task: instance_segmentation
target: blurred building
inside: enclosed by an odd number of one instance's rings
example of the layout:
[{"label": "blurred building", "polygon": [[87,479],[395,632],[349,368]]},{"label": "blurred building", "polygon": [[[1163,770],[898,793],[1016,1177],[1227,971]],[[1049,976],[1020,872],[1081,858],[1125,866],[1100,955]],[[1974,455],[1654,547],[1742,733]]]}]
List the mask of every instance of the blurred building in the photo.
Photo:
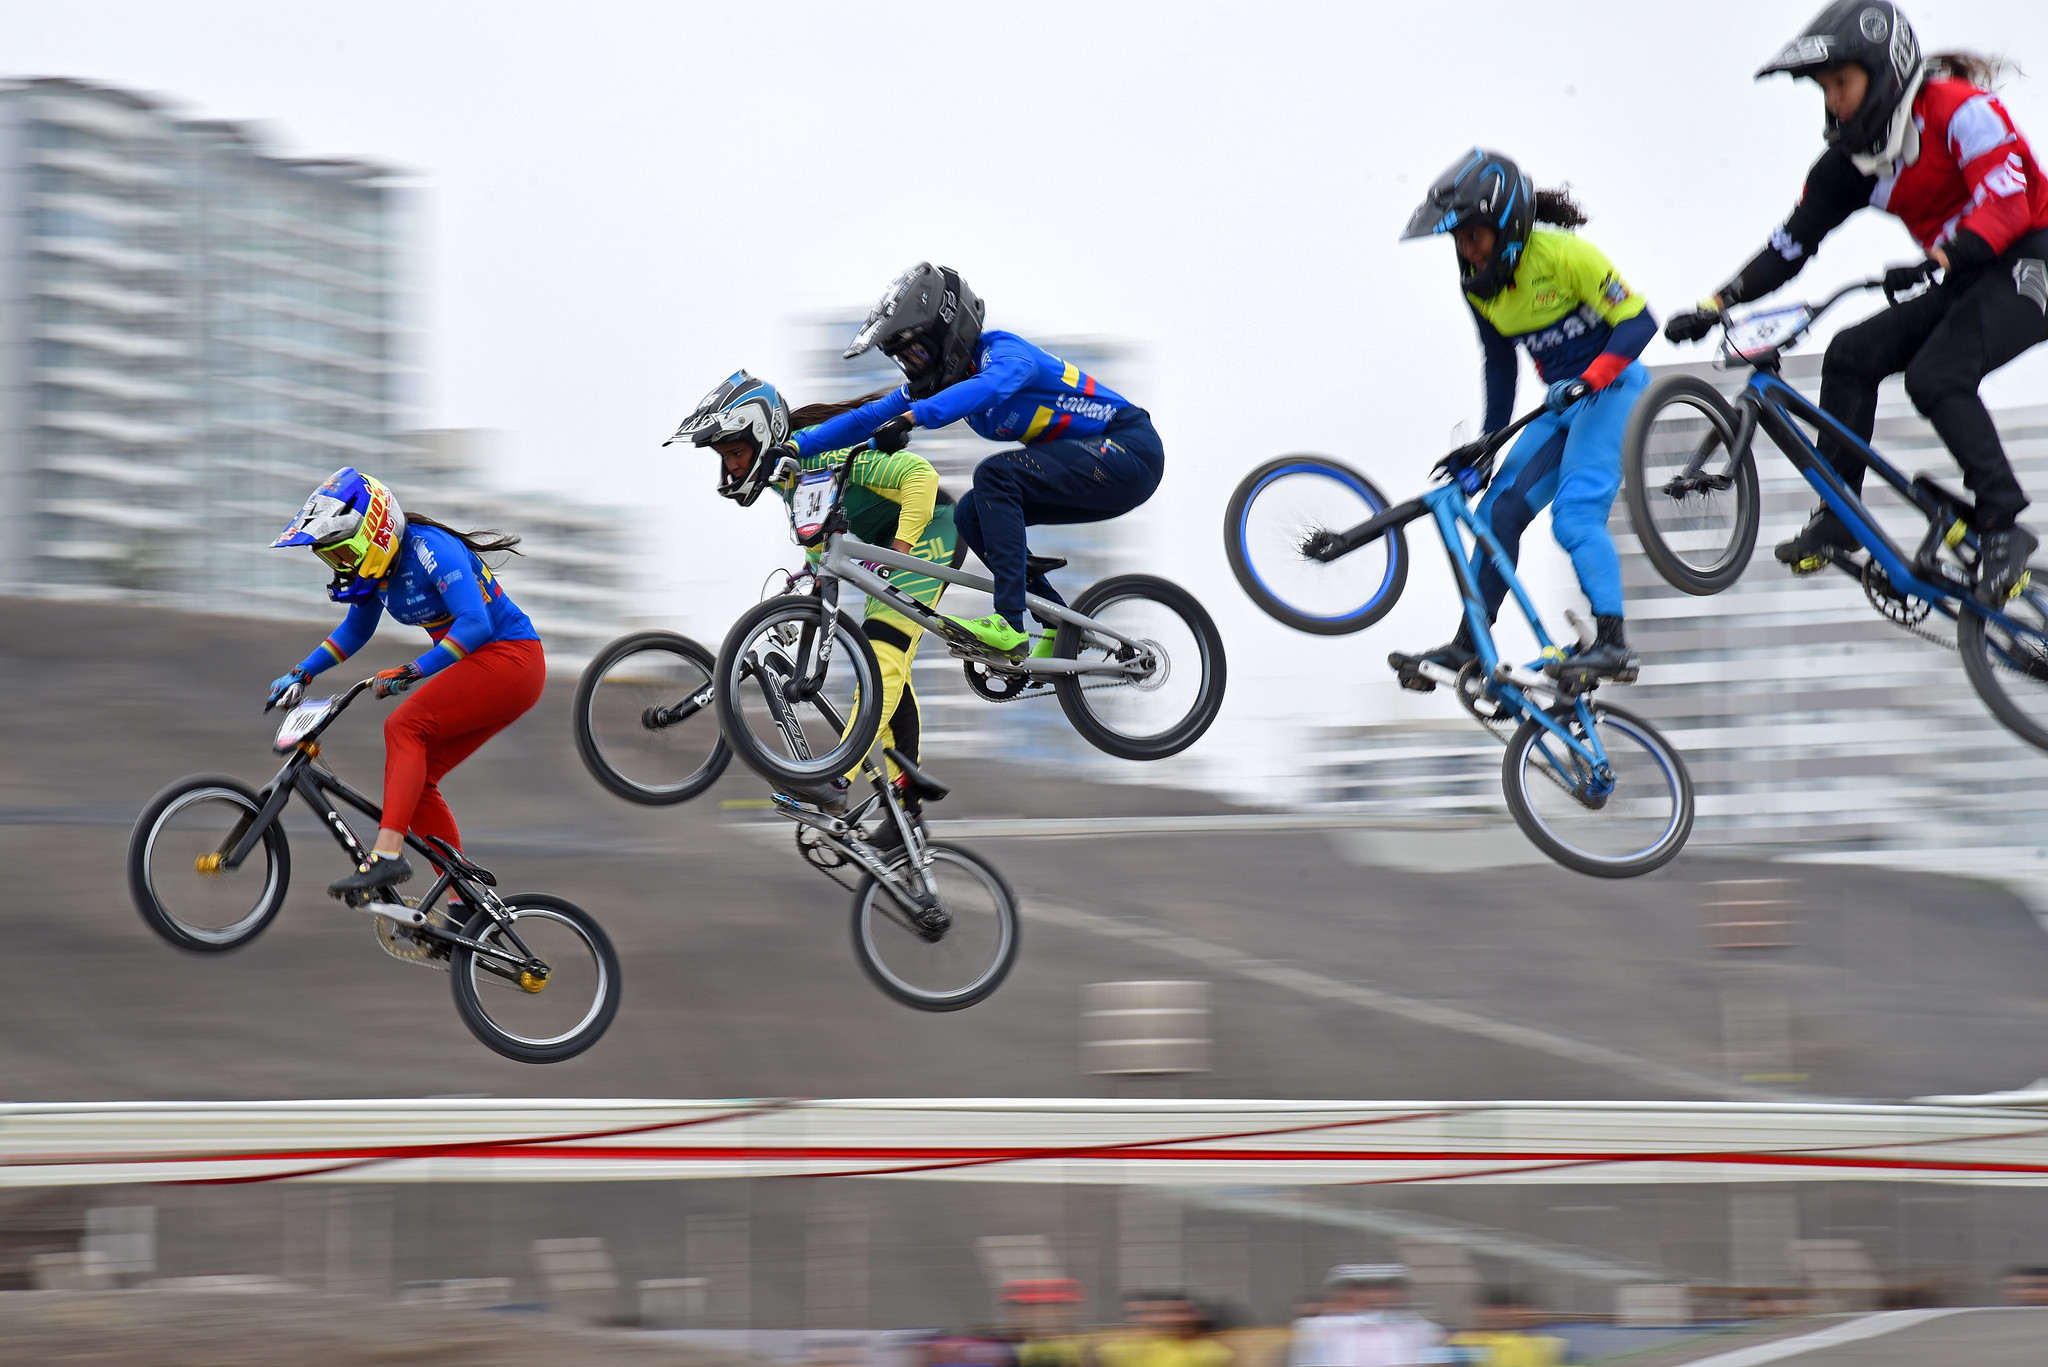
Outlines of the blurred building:
[{"label": "blurred building", "polygon": [[626,528],[618,510],[576,506],[543,494],[509,494],[485,481],[482,433],[406,433],[403,308],[406,203],[390,168],[358,159],[282,157],[246,125],[185,119],[154,99],[75,80],[42,79],[0,84],[0,591],[90,595],[145,593],[204,610],[326,618],[333,610],[303,559],[268,553],[268,543],[313,487],[343,465],[373,470],[409,500],[461,525],[500,525],[527,538],[512,578],[521,601],[565,662],[587,653],[626,617]]},{"label": "blurred building", "polygon": [[[945,754],[999,754],[1015,758],[1085,758],[1093,754],[1064,721],[1050,692],[1024,699],[998,717],[995,706],[967,691],[960,661],[942,649],[929,646],[921,650],[913,666],[927,734],[944,734]],[[841,353],[865,320],[865,311],[825,312],[800,320],[800,372],[795,390],[784,394],[794,404],[845,399],[902,386],[904,378],[892,360],[874,348],[848,361]],[[1068,566],[1053,575],[1056,586],[1069,601],[1087,586],[1111,574],[1140,567],[1129,532],[1112,522],[1032,527],[1029,545],[1034,554],[1067,558]],[[1031,340],[1127,395],[1143,394],[1142,357],[1130,346],[1105,338],[1034,336]],[[962,422],[935,431],[919,430],[912,448],[938,468],[944,490],[956,498],[971,488],[974,468],[987,456],[1006,448],[986,440]],[[941,605],[948,614],[976,617],[993,610],[989,596],[949,587]],[[985,573],[979,561],[970,557],[969,571]]]},{"label": "blurred building", "polygon": [[242,125],[181,119],[154,100],[119,90],[53,78],[0,85],[0,585],[48,591],[147,590],[254,608],[290,609],[305,602],[304,580],[262,553],[284,514],[335,467],[385,464],[402,451],[389,435],[396,423],[395,208],[389,169],[366,161],[277,157]]},{"label": "blurred building", "polygon": [[[1954,867],[1954,850],[1997,851],[2008,874],[2048,876],[2040,828],[2048,797],[2048,758],[1999,725],[1971,688],[1953,651],[1953,627],[1936,613],[1909,633],[1879,615],[1858,583],[1837,572],[1794,580],[1772,557],[1772,545],[1800,525],[1817,499],[1766,437],[1755,447],[1764,513],[1754,559],[1741,580],[1718,596],[1694,598],[1668,586],[1644,557],[1621,499],[1609,523],[1622,554],[1632,641],[1646,658],[1640,683],[1613,691],[1616,702],[1651,717],[1686,756],[1699,794],[1692,848],[1735,847],[1807,857]],[[1489,818],[1504,812],[1498,779],[1499,749],[1473,722],[1325,727],[1313,747],[1314,801],[1405,817]],[[1907,474],[1923,471],[1960,488],[1953,460],[1892,380],[1885,387],[1873,444]],[[2048,489],[2048,405],[1994,413],[2021,483]],[[1908,547],[1918,541],[1919,515],[1871,479],[1872,509]],[[1788,357],[1784,376],[1809,397],[1817,397],[1820,356]],[[1656,369],[1700,375],[1732,394],[1748,375],[1692,363]]]}]

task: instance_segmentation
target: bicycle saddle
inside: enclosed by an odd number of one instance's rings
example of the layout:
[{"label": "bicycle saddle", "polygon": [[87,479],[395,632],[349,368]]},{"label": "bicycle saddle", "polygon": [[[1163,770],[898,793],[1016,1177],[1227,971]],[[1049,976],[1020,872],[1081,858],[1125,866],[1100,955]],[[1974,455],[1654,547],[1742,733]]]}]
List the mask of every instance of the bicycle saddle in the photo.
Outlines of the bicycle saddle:
[{"label": "bicycle saddle", "polygon": [[1065,567],[1068,563],[1067,559],[1060,557],[1050,557],[1027,554],[1027,574],[1043,574]]},{"label": "bicycle saddle", "polygon": [[475,864],[439,838],[431,835],[415,832],[415,836],[429,844],[442,855],[446,862],[467,878],[488,887],[495,887],[498,881],[491,872]]},{"label": "bicycle saddle", "polygon": [[950,792],[949,787],[928,775],[899,750],[889,746],[884,753],[897,767],[909,789],[925,800],[936,801],[944,799]]}]

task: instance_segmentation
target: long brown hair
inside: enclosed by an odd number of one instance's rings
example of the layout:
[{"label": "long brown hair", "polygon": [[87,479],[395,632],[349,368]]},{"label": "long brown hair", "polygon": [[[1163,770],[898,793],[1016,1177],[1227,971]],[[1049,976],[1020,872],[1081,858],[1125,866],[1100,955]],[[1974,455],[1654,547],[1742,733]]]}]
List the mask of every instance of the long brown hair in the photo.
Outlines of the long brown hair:
[{"label": "long brown hair", "polygon": [[807,404],[794,410],[790,416],[792,431],[814,426],[894,392],[894,388],[885,388],[847,400]]},{"label": "long brown hair", "polygon": [[505,551],[521,555],[515,548],[522,540],[520,536],[506,534],[495,529],[460,531],[445,523],[424,514],[408,510],[405,515],[408,526],[424,526],[444,531],[462,543],[473,553],[482,554]]},{"label": "long brown hair", "polygon": [[1572,197],[1570,187],[1566,186],[1536,190],[1533,199],[1533,217],[1537,221],[1567,228],[1576,228],[1589,222],[1588,216]]},{"label": "long brown hair", "polygon": [[1935,77],[1944,76],[1962,80],[1989,91],[2005,74],[2024,75],[2017,63],[2000,54],[1982,54],[1966,50],[1952,50],[1930,55],[1926,60],[1928,74]]}]

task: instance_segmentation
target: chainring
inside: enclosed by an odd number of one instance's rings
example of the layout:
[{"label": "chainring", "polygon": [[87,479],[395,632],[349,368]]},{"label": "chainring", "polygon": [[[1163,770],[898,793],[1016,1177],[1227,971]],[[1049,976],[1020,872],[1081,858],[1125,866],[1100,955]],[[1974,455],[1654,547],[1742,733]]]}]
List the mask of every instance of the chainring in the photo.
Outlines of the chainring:
[{"label": "chainring", "polygon": [[1921,625],[1929,616],[1932,605],[1927,601],[1901,593],[1895,588],[1882,567],[1872,556],[1862,566],[1860,580],[1868,600],[1877,611],[1894,625],[1921,639],[1944,649],[1955,649],[1955,641],[1926,629]]},{"label": "chainring", "polygon": [[[390,917],[378,915],[373,918],[373,932],[379,945],[389,956],[402,962],[447,971],[449,964],[449,950],[443,942],[416,937],[409,927],[402,927]],[[456,928],[440,908],[427,912],[428,923],[439,929],[451,932]],[[417,908],[418,898],[404,897],[405,905]]]},{"label": "chainring", "polygon": [[1506,702],[1487,693],[1480,662],[1476,657],[1462,666],[1456,678],[1455,689],[1460,704],[1497,739],[1505,743],[1508,738],[1506,728],[1515,721],[1514,711]]}]

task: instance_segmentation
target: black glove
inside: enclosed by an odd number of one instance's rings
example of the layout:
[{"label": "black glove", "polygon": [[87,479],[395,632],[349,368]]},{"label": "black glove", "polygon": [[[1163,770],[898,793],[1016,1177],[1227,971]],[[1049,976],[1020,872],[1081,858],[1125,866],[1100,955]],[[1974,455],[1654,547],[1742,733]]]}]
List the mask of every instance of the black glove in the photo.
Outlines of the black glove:
[{"label": "black glove", "polygon": [[909,415],[903,415],[886,422],[876,428],[871,437],[874,450],[884,453],[896,453],[902,451],[909,444],[909,435],[915,424]]},{"label": "black glove", "polygon": [[1889,268],[1883,278],[1883,291],[1888,301],[1894,300],[1895,296],[1912,290],[1932,279],[1934,273],[1940,269],[1939,264],[1929,259],[1912,265]]},{"label": "black glove", "polygon": [[1704,307],[1695,310],[1674,314],[1668,320],[1663,333],[1667,340],[1675,343],[1696,341],[1705,337],[1722,318],[1722,310]]},{"label": "black glove", "polygon": [[1433,473],[1447,479],[1454,479],[1468,496],[1478,493],[1490,481],[1495,449],[1490,438],[1484,438],[1456,448],[1433,466]]}]

